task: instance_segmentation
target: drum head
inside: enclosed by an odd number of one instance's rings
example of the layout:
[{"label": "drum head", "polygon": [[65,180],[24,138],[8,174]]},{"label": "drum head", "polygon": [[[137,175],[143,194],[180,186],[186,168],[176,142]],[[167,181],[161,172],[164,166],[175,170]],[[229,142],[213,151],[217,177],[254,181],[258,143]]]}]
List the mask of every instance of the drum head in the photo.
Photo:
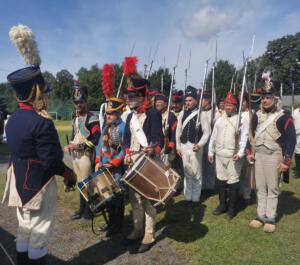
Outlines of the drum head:
[{"label": "drum head", "polygon": [[158,158],[153,158],[146,155],[142,155],[136,162],[130,170],[123,178],[124,182],[128,184],[132,188],[145,198],[162,204],[172,197],[176,190],[177,182],[179,182],[180,178],[177,173],[172,170],[167,168],[163,162]]}]

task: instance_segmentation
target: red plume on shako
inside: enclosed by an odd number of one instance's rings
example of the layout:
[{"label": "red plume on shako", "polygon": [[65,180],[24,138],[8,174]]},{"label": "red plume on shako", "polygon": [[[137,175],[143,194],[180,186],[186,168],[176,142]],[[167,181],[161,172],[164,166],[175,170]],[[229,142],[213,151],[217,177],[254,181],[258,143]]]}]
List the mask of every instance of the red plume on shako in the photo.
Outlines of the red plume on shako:
[{"label": "red plume on shako", "polygon": [[124,75],[129,76],[130,76],[136,73],[137,71],[137,66],[136,66],[138,61],[137,57],[125,57],[123,64],[123,69]]},{"label": "red plume on shako", "polygon": [[107,99],[113,96],[115,84],[114,81],[114,73],[115,73],[113,64],[105,64],[102,69],[102,87],[103,93]]}]

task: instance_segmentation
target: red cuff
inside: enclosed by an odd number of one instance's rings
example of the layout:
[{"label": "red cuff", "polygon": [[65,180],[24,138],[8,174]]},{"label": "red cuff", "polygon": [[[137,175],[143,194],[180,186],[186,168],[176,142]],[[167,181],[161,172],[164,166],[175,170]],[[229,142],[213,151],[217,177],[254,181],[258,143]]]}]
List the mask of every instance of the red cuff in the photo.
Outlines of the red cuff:
[{"label": "red cuff", "polygon": [[177,126],[177,122],[174,122],[174,123],[171,128],[173,132],[174,131],[175,131]]},{"label": "red cuff", "polygon": [[252,153],[251,149],[246,149],[245,152],[247,156],[252,154]]},{"label": "red cuff", "polygon": [[172,149],[175,147],[175,143],[173,142],[169,142],[169,148]]},{"label": "red cuff", "polygon": [[100,162],[100,157],[96,157],[95,162],[96,164]]},{"label": "red cuff", "polygon": [[91,131],[92,135],[96,134],[95,133],[95,132],[99,132],[100,134],[100,128],[99,124],[97,124],[94,126],[93,127]]},{"label": "red cuff", "polygon": [[292,162],[291,158],[285,158],[284,161],[285,164],[290,167]]},{"label": "red cuff", "polygon": [[289,124],[293,124],[293,119],[290,117],[289,117],[286,122],[284,126],[284,130],[286,131],[289,125]]},{"label": "red cuff", "polygon": [[133,153],[129,150],[131,149],[125,149],[126,156],[127,155],[131,155]]},{"label": "red cuff", "polygon": [[160,145],[159,147],[158,145],[154,147],[154,152],[158,155],[160,155],[161,151]]},{"label": "red cuff", "polygon": [[121,165],[122,161],[122,159],[118,158],[113,158],[109,163],[113,166],[115,167],[119,167]]}]

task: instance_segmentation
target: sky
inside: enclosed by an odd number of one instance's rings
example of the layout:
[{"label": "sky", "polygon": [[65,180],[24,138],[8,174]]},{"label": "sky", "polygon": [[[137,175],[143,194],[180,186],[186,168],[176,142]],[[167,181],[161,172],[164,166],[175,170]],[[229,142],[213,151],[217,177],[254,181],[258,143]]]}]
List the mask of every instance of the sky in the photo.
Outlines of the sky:
[{"label": "sky", "polygon": [[74,76],[80,67],[89,67],[94,64],[98,64],[100,68],[106,63],[122,63],[124,57],[129,55],[133,46],[135,46],[133,54],[139,58],[138,69],[143,72],[144,65],[149,63],[154,56],[154,51],[158,45],[158,49],[153,66],[154,70],[164,66],[171,68],[177,64],[177,57],[179,46],[181,47],[178,65],[176,69],[176,85],[177,89],[183,88],[185,79],[184,70],[188,67],[189,55],[191,50],[191,60],[187,83],[200,88],[202,82],[206,59],[211,58],[211,63],[215,57],[215,43],[218,42],[218,59],[227,59],[238,67],[242,66],[242,51],[249,57],[253,34],[255,34],[255,41],[253,57],[257,57],[265,51],[268,41],[289,34],[293,34],[299,31],[300,11],[300,0],[294,0],[285,1],[279,0],[239,0],[139,0],[56,0],[46,1],[32,0],[20,1],[12,0],[8,1],[0,0],[1,11],[0,24],[0,82],[6,81],[6,77],[10,72],[25,66],[22,59],[9,39],[8,34],[11,27],[17,24],[23,24],[29,26],[35,34],[42,60],[41,68],[54,74],[61,69],[68,69]]}]

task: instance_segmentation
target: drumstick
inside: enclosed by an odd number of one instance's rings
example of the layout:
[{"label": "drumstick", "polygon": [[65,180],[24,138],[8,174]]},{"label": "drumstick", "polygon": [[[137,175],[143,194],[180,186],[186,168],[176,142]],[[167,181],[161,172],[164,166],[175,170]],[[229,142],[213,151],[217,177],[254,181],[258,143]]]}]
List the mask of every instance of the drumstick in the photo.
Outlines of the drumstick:
[{"label": "drumstick", "polygon": [[[69,154],[72,160],[74,160],[74,155],[73,151],[70,151],[69,149]],[[67,145],[69,145],[70,144],[68,134],[64,135],[66,136]]]}]

